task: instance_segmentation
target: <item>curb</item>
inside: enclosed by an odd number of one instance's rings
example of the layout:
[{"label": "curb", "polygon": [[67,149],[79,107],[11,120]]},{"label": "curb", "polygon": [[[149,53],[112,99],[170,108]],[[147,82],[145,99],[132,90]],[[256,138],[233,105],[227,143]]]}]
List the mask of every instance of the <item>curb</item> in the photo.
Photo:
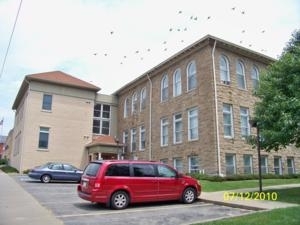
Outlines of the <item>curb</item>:
[{"label": "curb", "polygon": [[263,210],[267,210],[267,209],[259,207],[254,206],[250,206],[242,204],[230,203],[218,201],[213,200],[203,199],[200,198],[199,200],[203,202],[216,204],[218,205],[222,205],[234,208],[240,208],[250,210],[259,211]]}]

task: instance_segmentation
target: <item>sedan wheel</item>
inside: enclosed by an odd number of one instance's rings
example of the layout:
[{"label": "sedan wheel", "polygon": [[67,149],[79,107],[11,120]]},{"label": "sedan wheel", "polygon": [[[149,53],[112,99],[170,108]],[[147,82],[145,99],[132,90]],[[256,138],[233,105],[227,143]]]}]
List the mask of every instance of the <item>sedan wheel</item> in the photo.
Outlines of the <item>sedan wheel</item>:
[{"label": "sedan wheel", "polygon": [[194,202],[196,198],[195,189],[190,187],[189,187],[185,189],[182,196],[182,200],[183,202],[188,204]]},{"label": "sedan wheel", "polygon": [[117,209],[124,209],[128,206],[129,202],[129,197],[127,193],[123,191],[119,191],[115,192],[112,196],[111,200],[111,204],[112,208]]},{"label": "sedan wheel", "polygon": [[44,183],[49,183],[51,181],[51,177],[48,175],[44,175],[41,177],[41,181]]}]

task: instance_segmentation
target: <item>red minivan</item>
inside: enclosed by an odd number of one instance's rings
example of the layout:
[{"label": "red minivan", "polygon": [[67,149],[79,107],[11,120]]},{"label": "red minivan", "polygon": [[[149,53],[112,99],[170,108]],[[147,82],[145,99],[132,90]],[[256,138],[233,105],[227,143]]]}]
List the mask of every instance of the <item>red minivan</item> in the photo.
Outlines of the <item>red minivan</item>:
[{"label": "red minivan", "polygon": [[105,203],[107,207],[111,207],[115,209],[123,209],[127,207],[129,203],[146,202],[174,200],[179,200],[185,203],[190,203],[194,202],[201,192],[201,186],[197,180],[189,176],[185,176],[179,173],[174,168],[159,162],[130,160],[104,160],[102,161],[93,161],[89,163],[85,169],[81,179],[81,183],[77,186],[77,191],[80,198],[93,202],[100,203]]}]

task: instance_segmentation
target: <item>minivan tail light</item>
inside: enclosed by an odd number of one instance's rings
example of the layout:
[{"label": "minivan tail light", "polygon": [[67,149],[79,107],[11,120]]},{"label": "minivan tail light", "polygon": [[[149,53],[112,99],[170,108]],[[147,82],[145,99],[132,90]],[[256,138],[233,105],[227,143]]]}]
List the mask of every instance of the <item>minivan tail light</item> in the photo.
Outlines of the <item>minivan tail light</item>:
[{"label": "minivan tail light", "polygon": [[95,188],[100,188],[100,183],[96,182],[94,185]]}]

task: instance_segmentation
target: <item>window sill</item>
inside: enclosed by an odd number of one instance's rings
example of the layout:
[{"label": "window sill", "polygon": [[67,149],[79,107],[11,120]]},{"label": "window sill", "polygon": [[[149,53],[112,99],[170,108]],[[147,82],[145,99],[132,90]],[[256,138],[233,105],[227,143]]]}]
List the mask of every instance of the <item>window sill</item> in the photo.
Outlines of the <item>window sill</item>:
[{"label": "window sill", "polygon": [[52,110],[48,110],[42,109],[41,112],[50,113],[52,113]]}]

